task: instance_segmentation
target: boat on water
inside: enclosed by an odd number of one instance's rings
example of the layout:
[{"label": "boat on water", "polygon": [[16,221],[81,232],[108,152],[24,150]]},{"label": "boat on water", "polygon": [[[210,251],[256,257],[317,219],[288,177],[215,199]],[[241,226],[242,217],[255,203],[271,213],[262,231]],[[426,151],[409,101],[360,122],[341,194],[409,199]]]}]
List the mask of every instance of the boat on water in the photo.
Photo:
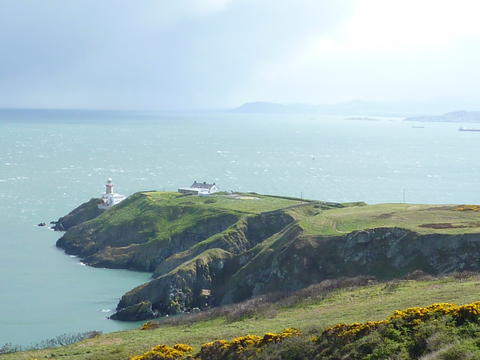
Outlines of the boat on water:
[{"label": "boat on water", "polygon": [[459,130],[460,131],[478,132],[480,132],[480,128],[468,128],[460,127]]}]

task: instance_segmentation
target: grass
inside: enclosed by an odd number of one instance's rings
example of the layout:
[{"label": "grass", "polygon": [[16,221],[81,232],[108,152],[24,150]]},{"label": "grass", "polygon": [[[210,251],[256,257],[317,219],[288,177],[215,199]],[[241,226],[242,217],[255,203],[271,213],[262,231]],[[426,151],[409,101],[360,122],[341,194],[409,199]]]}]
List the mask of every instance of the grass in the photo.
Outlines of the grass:
[{"label": "grass", "polygon": [[0,356],[0,360],[22,360],[54,358],[58,359],[89,360],[97,359],[114,360],[127,359],[130,355],[142,353],[153,346],[159,344],[187,343],[193,345],[197,350],[200,344],[216,339],[229,338],[247,334],[261,334],[271,331],[280,331],[288,326],[306,330],[312,327],[327,327],[342,322],[348,323],[357,321],[380,320],[390,315],[395,310],[415,306],[425,306],[435,302],[447,302],[460,304],[469,303],[480,300],[480,277],[474,276],[461,280],[451,277],[447,277],[423,281],[406,280],[374,284],[362,287],[335,290],[322,298],[302,301],[291,306],[273,306],[275,311],[268,312],[235,322],[229,322],[225,317],[220,317],[185,325],[164,325],[158,329],[145,331],[134,330],[110,333],[75,344],[60,348],[18,353]]},{"label": "grass", "polygon": [[457,211],[457,205],[451,205],[442,206],[434,205],[391,204],[372,205],[340,208],[321,212],[315,216],[307,217],[301,220],[300,224],[307,234],[316,235],[343,235],[352,231],[383,227],[397,227],[411,230],[421,234],[429,234],[433,233],[448,234],[480,233],[480,213],[475,211]]},{"label": "grass", "polygon": [[147,192],[142,193],[158,204],[186,206],[191,205],[234,211],[251,214],[258,214],[264,212],[272,211],[295,205],[305,203],[301,200],[297,199],[247,193],[240,193],[228,194],[222,193],[205,196],[186,196],[178,193],[168,192]]}]

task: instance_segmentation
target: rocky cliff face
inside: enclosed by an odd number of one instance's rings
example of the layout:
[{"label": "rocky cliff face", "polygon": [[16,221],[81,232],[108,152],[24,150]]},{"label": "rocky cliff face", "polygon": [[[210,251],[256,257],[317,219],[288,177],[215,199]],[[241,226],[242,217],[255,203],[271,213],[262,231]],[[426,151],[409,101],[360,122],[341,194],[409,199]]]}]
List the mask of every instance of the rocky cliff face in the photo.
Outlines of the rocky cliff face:
[{"label": "rocky cliff face", "polygon": [[241,301],[267,292],[293,291],[323,280],[347,276],[368,275],[383,279],[399,277],[415,270],[436,274],[467,270],[480,272],[480,234],[463,234],[459,235],[433,234],[422,235],[413,231],[395,227],[386,227],[351,232],[340,236],[307,235],[298,220],[299,216],[313,216],[328,209],[313,203],[256,214],[195,205],[187,202],[180,206],[153,203],[148,197],[137,194],[98,216],[85,215],[85,209],[92,208],[92,203],[71,213],[68,220],[61,221],[70,228],[56,244],[69,253],[79,255],[90,265],[151,271],[154,277],[151,281],[130,291],[122,297],[113,318],[121,320],[138,320]]},{"label": "rocky cliff face", "polygon": [[150,302],[154,311],[161,315],[182,312],[196,307],[203,308],[215,305],[220,301],[222,290],[229,278],[241,265],[240,258],[249,258],[247,251],[292,223],[294,219],[286,213],[279,211],[245,218],[209,242],[201,244],[188,251],[167,259],[156,268],[155,279],[132,290],[123,296],[118,306],[117,318],[122,318],[122,313],[129,313],[130,308],[134,309],[138,303],[146,300]]},{"label": "rocky cliff face", "polygon": [[[279,291],[293,291],[326,279],[347,276],[369,275],[382,279],[389,279],[403,276],[415,270],[421,270],[433,274],[438,274],[456,271],[480,271],[480,234],[454,235],[420,235],[407,230],[396,228],[381,228],[363,231],[357,231],[340,237],[304,236],[300,227],[292,223],[275,235],[270,245],[238,254],[224,252],[210,256],[205,260],[193,260],[187,268],[179,267],[175,270],[127,293],[120,302],[118,309],[122,310],[146,300],[151,302],[155,310],[161,315],[187,310],[193,307],[211,306],[242,301],[256,295]],[[198,297],[203,289],[208,289],[211,294],[208,298]]]},{"label": "rocky cliff face", "polygon": [[[347,276],[370,275],[383,279],[389,279],[405,275],[415,270],[422,270],[432,274],[436,274],[467,270],[480,271],[480,234],[456,235],[420,235],[407,230],[396,228],[381,228],[363,231],[356,231],[341,237],[305,236],[299,226],[290,223],[272,237],[269,246],[252,248],[248,251],[235,254],[225,251],[207,250],[203,255],[131,291],[123,296],[118,306],[119,312],[124,312],[144,301],[149,301],[158,315],[170,314],[188,310],[194,307],[212,306],[242,301],[256,295],[279,291],[293,291],[326,279]],[[208,296],[201,296],[203,290],[207,290]]]},{"label": "rocky cliff face", "polygon": [[72,211],[68,214],[62,217],[55,222],[54,230],[59,231],[66,231],[74,226],[78,225],[85,222],[95,218],[102,214],[104,210],[99,210],[98,205],[101,201],[100,199],[94,198],[89,201],[81,205]]},{"label": "rocky cliff face", "polygon": [[414,232],[398,228],[381,228],[353,232],[340,237],[304,236],[299,229],[293,228],[279,238],[279,242],[265,248],[246,265],[241,268],[228,282],[228,286],[221,302],[226,303],[241,301],[253,296],[273,291],[292,291],[326,279],[347,276],[370,275],[382,279],[389,279],[403,276],[415,270],[420,270],[432,274],[439,274],[457,271],[480,271],[480,234],[446,235],[419,235]]}]

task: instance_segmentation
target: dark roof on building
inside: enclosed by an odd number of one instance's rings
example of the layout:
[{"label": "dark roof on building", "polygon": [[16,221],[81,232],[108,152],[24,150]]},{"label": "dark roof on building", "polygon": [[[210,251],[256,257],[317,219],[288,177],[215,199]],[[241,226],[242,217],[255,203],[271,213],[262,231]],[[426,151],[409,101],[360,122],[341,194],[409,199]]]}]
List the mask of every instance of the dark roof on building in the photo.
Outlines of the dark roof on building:
[{"label": "dark roof on building", "polygon": [[211,189],[215,184],[216,183],[210,184],[209,184],[205,182],[201,183],[194,181],[194,182],[191,186],[191,188],[207,189]]}]

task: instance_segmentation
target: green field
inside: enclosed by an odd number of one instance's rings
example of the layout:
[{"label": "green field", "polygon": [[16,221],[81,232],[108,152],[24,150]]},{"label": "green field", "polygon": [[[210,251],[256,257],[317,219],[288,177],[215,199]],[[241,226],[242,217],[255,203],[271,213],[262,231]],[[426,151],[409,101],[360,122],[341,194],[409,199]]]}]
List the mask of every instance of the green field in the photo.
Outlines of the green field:
[{"label": "green field", "polygon": [[59,359],[88,360],[98,359],[113,360],[127,359],[131,355],[141,353],[157,344],[187,343],[192,345],[198,350],[200,344],[217,339],[227,339],[246,334],[262,334],[269,331],[280,331],[288,326],[305,330],[313,327],[322,328],[341,322],[351,323],[355,321],[380,320],[390,315],[394,310],[414,306],[424,306],[437,302],[448,302],[460,304],[469,303],[480,300],[480,277],[475,276],[461,280],[449,277],[423,281],[406,280],[369,285],[364,287],[335,290],[322,299],[312,301],[306,300],[291,306],[272,306],[271,311],[235,322],[229,322],[223,317],[197,322],[191,325],[165,326],[158,329],[145,331],[135,330],[112,333],[61,348],[33,351],[0,356],[1,360]]},{"label": "green field", "polygon": [[272,196],[249,193],[236,193],[230,194],[224,193],[220,193],[207,196],[188,196],[175,192],[144,192],[143,194],[158,204],[165,205],[188,206],[192,205],[218,209],[230,210],[235,211],[252,214],[258,214],[264,212],[272,211],[296,205],[302,204],[308,202],[298,199]]},{"label": "green field", "polygon": [[447,234],[480,233],[480,213],[476,211],[457,211],[458,205],[427,205],[405,204],[380,204],[374,205],[348,207],[328,210],[311,217],[306,217],[300,221],[300,224],[309,235],[344,235],[352,231],[384,227],[397,227],[411,230],[421,234],[427,234],[436,233]]}]

